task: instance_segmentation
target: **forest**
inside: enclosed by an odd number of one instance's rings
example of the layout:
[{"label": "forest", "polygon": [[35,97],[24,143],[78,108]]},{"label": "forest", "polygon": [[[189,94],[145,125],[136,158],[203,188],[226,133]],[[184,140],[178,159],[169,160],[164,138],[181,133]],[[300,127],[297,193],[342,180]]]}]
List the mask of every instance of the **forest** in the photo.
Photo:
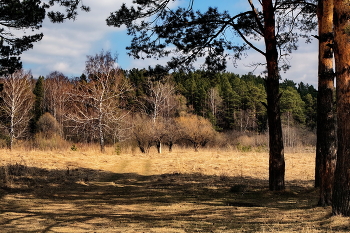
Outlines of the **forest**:
[{"label": "forest", "polygon": [[[211,72],[202,70],[170,72],[160,65],[146,69],[123,70],[115,66],[116,58],[109,52],[102,51],[94,56],[87,56],[85,71],[80,77],[69,78],[56,70],[45,77],[33,78],[30,72],[20,70],[1,80],[1,146],[11,148],[17,143],[33,148],[44,149],[59,147],[59,141],[68,141],[72,145],[78,143],[98,143],[103,153],[105,145],[132,145],[139,148],[142,152],[147,152],[151,146],[156,146],[160,152],[162,143],[171,149],[173,145],[192,146],[197,151],[200,147],[207,146],[233,147],[242,146],[237,138],[242,135],[255,136],[262,135],[263,140],[252,145],[246,145],[245,149],[255,146],[267,147],[267,134],[268,129],[267,118],[265,81],[263,77],[250,74],[242,75],[226,72]],[[285,79],[280,83],[282,121],[284,129],[284,142],[286,147],[307,146],[315,146],[316,108],[317,90],[311,85],[295,82]],[[43,147],[43,141],[48,142]]]}]

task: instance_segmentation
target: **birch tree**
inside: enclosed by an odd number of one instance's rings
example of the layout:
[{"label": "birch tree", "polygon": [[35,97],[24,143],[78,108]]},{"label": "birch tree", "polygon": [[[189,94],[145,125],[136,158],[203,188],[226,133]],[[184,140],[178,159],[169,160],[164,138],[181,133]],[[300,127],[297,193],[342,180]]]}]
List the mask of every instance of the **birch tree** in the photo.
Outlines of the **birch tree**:
[{"label": "birch tree", "polygon": [[87,56],[86,66],[85,70],[87,75],[87,81],[79,81],[75,83],[75,87],[73,93],[70,94],[70,99],[73,104],[73,109],[67,116],[69,120],[75,124],[74,127],[87,129],[91,127],[94,133],[97,133],[97,137],[99,141],[101,153],[105,151],[105,137],[106,133],[116,130],[110,127],[118,122],[122,121],[128,112],[122,109],[123,99],[130,88],[127,81],[120,70],[116,65],[116,57],[113,57],[110,52],[106,52],[102,51],[102,52],[93,56]]},{"label": "birch tree", "polygon": [[177,101],[177,97],[175,93],[175,86],[167,79],[164,81],[152,81],[149,78],[148,83],[148,94],[146,98],[147,103],[150,107],[150,116],[153,122],[154,123],[149,126],[153,128],[153,136],[158,152],[161,153],[162,149],[162,144],[166,136],[176,132],[170,132],[166,127],[167,124],[164,124],[172,117],[174,117],[178,105]]},{"label": "birch tree", "polygon": [[164,82],[160,81],[156,81],[152,82],[150,79],[148,82],[148,88],[149,92],[147,98],[146,96],[146,101],[150,104],[151,108],[150,110],[152,111],[151,116],[154,122],[155,122],[158,117],[170,117],[173,110],[176,106],[176,102],[172,100],[175,98],[175,87],[168,81]]},{"label": "birch tree", "polygon": [[209,108],[211,112],[211,116],[214,122],[216,123],[217,114],[218,114],[220,106],[221,105],[223,100],[222,99],[219,94],[219,92],[218,87],[213,87],[209,89],[208,94],[208,102]]},{"label": "birch tree", "polygon": [[31,116],[31,112],[34,100],[34,96],[32,92],[31,77],[31,73],[19,70],[14,73],[2,79],[3,89],[0,93],[1,102],[0,106],[1,112],[4,120],[1,122],[1,126],[6,129],[8,133],[10,142],[9,143],[9,148],[12,149],[13,147],[14,140],[24,135],[28,128],[29,121]]},{"label": "birch tree", "polygon": [[69,106],[66,106],[68,103],[69,94],[73,86],[69,79],[63,74],[59,72],[55,71],[46,76],[44,83],[44,107],[57,121],[63,128],[64,121],[65,111],[69,110]]}]

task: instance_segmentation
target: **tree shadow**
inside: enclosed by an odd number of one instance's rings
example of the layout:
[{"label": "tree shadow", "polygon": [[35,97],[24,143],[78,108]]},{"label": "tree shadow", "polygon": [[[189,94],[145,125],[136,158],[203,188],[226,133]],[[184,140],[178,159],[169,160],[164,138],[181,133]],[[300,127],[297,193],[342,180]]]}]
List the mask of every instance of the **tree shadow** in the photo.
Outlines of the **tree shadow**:
[{"label": "tree shadow", "polygon": [[[84,168],[78,168],[63,170],[49,170],[33,167],[26,167],[20,164],[14,167],[0,167],[2,178],[7,179],[7,186],[2,185],[0,189],[1,212],[0,227],[6,232],[46,232],[58,230],[79,231],[87,232],[105,229],[110,232],[133,228],[131,232],[150,231],[155,228],[162,229],[167,232],[189,232],[200,231],[208,232],[216,230],[227,231],[241,229],[247,229],[251,231],[262,230],[265,226],[275,225],[276,214],[296,212],[300,219],[305,214],[311,215],[315,210],[317,202],[317,190],[312,188],[312,181],[297,181],[289,182],[287,191],[277,192],[268,191],[268,180],[240,177],[205,175],[199,173],[185,174],[178,173],[144,176],[133,173],[115,173]],[[323,210],[321,214],[305,220],[301,226],[313,224],[326,216],[327,210]],[[295,218],[291,217],[287,220],[278,220],[287,228],[293,226],[295,230]]]}]

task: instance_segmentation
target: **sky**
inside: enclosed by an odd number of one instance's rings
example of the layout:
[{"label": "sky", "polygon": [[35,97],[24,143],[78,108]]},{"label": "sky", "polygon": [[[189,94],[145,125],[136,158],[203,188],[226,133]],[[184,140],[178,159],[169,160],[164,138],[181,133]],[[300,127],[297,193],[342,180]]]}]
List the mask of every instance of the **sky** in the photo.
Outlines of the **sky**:
[{"label": "sky", "polygon": [[[34,77],[45,76],[54,71],[58,71],[69,77],[74,77],[79,76],[84,72],[86,57],[88,55],[92,56],[102,51],[111,51],[112,54],[118,53],[118,64],[122,69],[143,68],[153,67],[158,64],[165,65],[167,59],[156,60],[152,59],[138,60],[128,56],[126,48],[130,43],[132,38],[128,36],[125,27],[120,28],[110,27],[106,25],[106,18],[113,12],[119,9],[122,3],[132,4],[132,0],[83,0],[84,4],[90,6],[90,12],[80,12],[75,21],[67,21],[61,24],[53,24],[47,19],[44,20],[43,26],[40,30],[44,35],[42,40],[34,44],[34,48],[27,51],[22,54],[22,61],[24,70],[31,70]],[[297,83],[302,82],[317,86],[317,41],[314,40],[311,44],[299,43],[299,49],[291,54],[288,59],[292,67],[285,73],[281,73],[282,79],[290,79]],[[228,10],[234,14],[247,10],[249,8],[248,1],[216,0],[218,1],[202,0],[195,0],[193,9],[199,9],[204,10],[211,6],[216,6],[220,10]],[[238,66],[236,68],[230,60],[227,64],[227,71],[242,75],[251,72],[257,75],[261,75],[263,67],[255,69],[251,64],[264,60],[264,57],[256,52],[250,51],[247,57],[238,62]],[[189,0],[177,0],[172,6],[173,9],[179,6],[187,6]]]}]

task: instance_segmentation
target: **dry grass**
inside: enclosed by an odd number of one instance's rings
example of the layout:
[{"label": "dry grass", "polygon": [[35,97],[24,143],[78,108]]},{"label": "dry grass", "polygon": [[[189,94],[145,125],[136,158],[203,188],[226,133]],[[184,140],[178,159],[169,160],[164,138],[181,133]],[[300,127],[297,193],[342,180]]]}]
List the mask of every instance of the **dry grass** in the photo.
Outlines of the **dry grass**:
[{"label": "dry grass", "polygon": [[114,148],[109,148],[106,154],[100,154],[97,148],[78,146],[78,151],[14,151],[0,150],[1,173],[0,194],[0,232],[294,232],[348,232],[350,224],[349,218],[330,216],[330,208],[316,207],[318,192],[313,188],[314,166],[314,153],[286,153],[286,174],[287,190],[283,192],[271,192],[267,190],[268,168],[268,153],[226,151],[207,151],[195,152],[178,149],[171,153],[157,154],[153,150],[148,154],[135,153],[115,155]]}]

